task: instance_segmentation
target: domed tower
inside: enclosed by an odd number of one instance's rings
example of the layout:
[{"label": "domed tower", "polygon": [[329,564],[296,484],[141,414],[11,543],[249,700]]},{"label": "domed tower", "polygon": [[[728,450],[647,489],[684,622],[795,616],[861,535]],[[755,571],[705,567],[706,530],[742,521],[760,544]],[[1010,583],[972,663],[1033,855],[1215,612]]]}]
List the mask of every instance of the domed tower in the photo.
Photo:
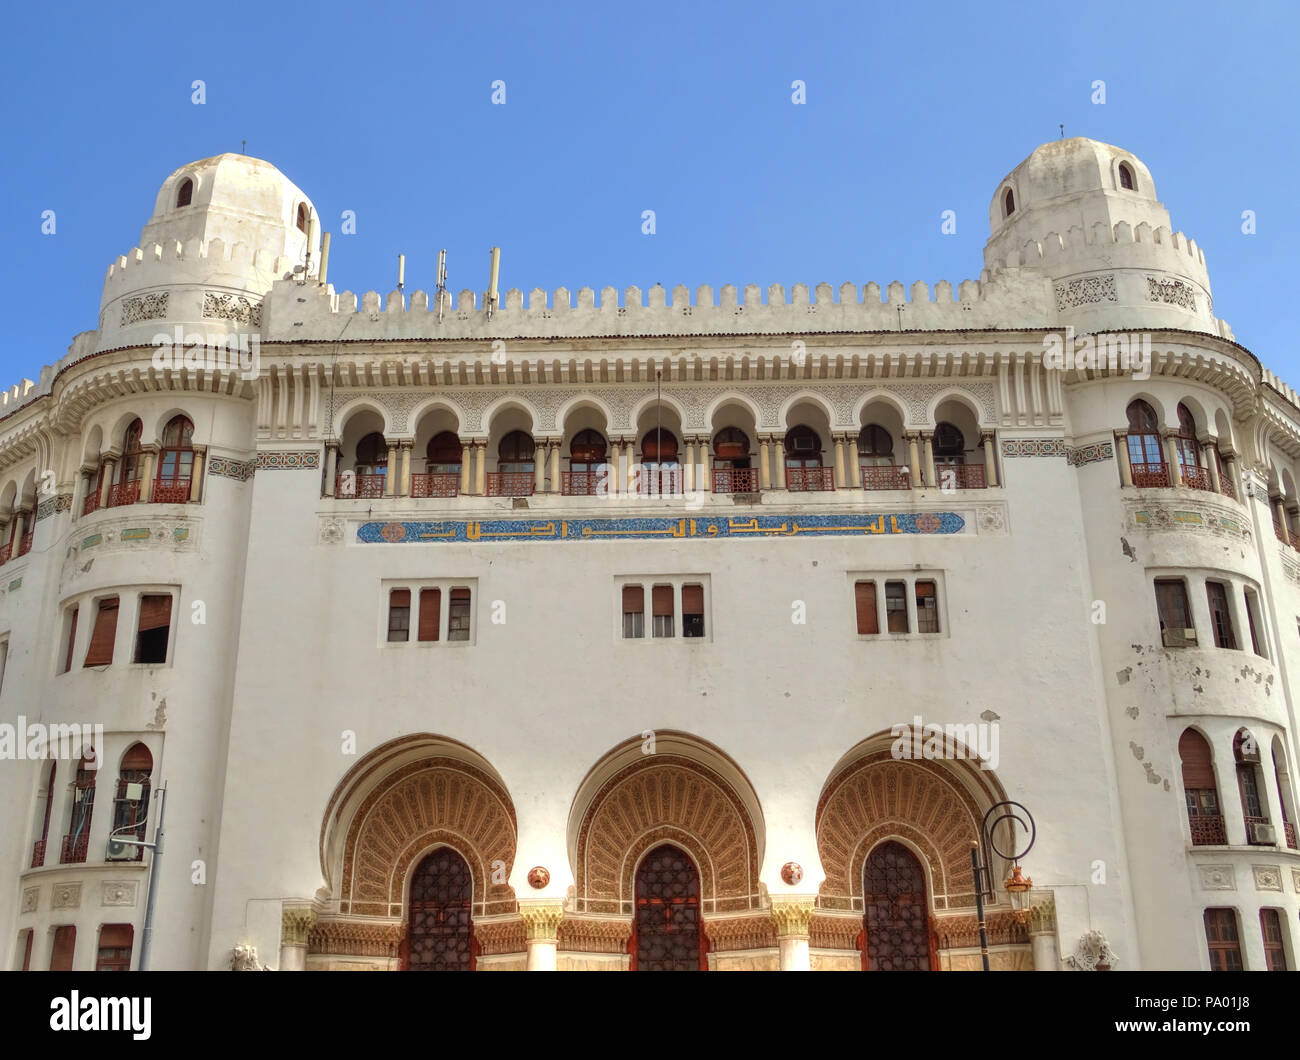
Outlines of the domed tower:
[{"label": "domed tower", "polygon": [[1211,291],[1203,254],[1193,241],[1172,230],[1168,211],[1158,199],[1151,173],[1139,159],[1123,149],[1078,136],[1042,144],[999,183],[990,205],[990,237],[984,250],[987,267],[1040,267],[1052,278],[1060,323],[1074,326],[1081,333],[1120,328],[1175,328],[1228,336],[1227,328],[1213,316]]},{"label": "domed tower", "polygon": [[311,268],[317,260],[315,209],[304,193],[268,162],[229,152],[183,166],[167,177],[158,194],[153,214],[144,227],[139,245],[109,267],[101,302],[98,349],[149,344],[158,332],[173,333],[175,326],[218,338],[229,332],[256,331],[260,324],[262,300],[276,279],[291,274],[296,267],[307,265],[308,240],[312,240]]}]

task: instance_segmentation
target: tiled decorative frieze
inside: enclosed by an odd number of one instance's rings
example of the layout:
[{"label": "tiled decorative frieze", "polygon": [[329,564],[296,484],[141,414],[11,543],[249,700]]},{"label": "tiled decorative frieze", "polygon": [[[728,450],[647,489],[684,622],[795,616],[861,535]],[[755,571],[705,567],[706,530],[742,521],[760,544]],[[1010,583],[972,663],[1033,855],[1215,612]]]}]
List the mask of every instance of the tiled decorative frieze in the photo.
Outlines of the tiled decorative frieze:
[{"label": "tiled decorative frieze", "polygon": [[130,297],[122,300],[120,326],[124,327],[139,322],[165,317],[168,309],[169,292],[164,291]]},{"label": "tiled decorative frieze", "polygon": [[1188,284],[1180,280],[1147,277],[1148,301],[1172,304],[1194,311],[1197,309],[1194,289]]},{"label": "tiled decorative frieze", "polygon": [[364,522],[357,529],[357,540],[363,543],[407,543],[533,541],[593,541],[623,539],[715,540],[820,536],[859,536],[913,534],[959,534],[966,526],[965,517],[953,512],[922,512],[918,513],[807,515],[732,517],[690,516],[678,518],[577,519],[508,519],[475,521],[399,522]]},{"label": "tiled decorative frieze", "polygon": [[229,458],[217,456],[209,456],[207,470],[209,474],[233,479],[242,482],[246,481],[253,476],[257,465],[256,460],[240,461]]},{"label": "tiled decorative frieze", "polygon": [[1091,463],[1107,461],[1114,459],[1114,448],[1112,442],[1100,442],[1078,447],[1066,447],[1066,454],[1069,465],[1077,468]]},{"label": "tiled decorative frieze", "polygon": [[1146,499],[1139,501],[1129,501],[1126,505],[1126,527],[1131,530],[1158,531],[1186,531],[1205,532],[1237,539],[1251,540],[1252,534],[1249,524],[1236,513],[1212,504],[1204,504],[1195,509],[1176,504],[1162,504]]},{"label": "tiled decorative frieze", "polygon": [[1001,443],[1001,452],[1003,457],[1067,457],[1067,447],[1061,438],[1004,438]]},{"label": "tiled decorative frieze", "polygon": [[256,457],[255,470],[287,470],[318,469],[320,465],[320,450],[305,450],[303,451],[283,451],[259,452]]},{"label": "tiled decorative frieze", "polygon": [[252,301],[243,296],[216,292],[205,292],[202,313],[204,319],[226,319],[241,325],[261,326],[261,303]]},{"label": "tiled decorative frieze", "polygon": [[69,510],[71,506],[72,494],[59,494],[40,502],[37,507],[36,520],[38,522],[54,514]]},{"label": "tiled decorative frieze", "polygon": [[1083,305],[1118,301],[1114,274],[1106,274],[1079,278],[1055,285],[1055,296],[1058,311],[1063,311]]}]

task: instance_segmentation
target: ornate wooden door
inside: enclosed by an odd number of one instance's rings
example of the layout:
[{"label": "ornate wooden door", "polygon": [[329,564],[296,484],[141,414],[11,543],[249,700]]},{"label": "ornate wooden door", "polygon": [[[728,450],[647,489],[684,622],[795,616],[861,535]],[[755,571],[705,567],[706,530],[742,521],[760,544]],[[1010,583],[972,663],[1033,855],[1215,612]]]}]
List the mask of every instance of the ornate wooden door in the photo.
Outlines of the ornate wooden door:
[{"label": "ornate wooden door", "polygon": [[699,970],[707,967],[700,915],[700,894],[699,875],[690,858],[682,850],[670,845],[663,845],[651,851],[641,863],[636,876],[635,920],[631,951],[634,970]]},{"label": "ornate wooden door", "polygon": [[876,847],[869,856],[864,867],[864,967],[868,970],[898,971],[932,969],[930,936],[924,872],[917,858],[902,844],[890,841]]},{"label": "ornate wooden door", "polygon": [[405,950],[405,968],[414,971],[467,971],[473,969],[472,910],[472,880],[468,865],[453,849],[442,847],[425,857],[413,873],[410,890],[408,931]]}]

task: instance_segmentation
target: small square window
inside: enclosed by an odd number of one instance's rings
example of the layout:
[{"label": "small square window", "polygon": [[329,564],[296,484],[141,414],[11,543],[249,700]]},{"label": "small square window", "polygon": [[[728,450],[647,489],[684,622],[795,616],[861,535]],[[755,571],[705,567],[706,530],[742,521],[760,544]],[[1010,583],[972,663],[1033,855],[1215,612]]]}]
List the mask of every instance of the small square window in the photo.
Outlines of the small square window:
[{"label": "small square window", "polygon": [[409,589],[393,589],[390,594],[390,599],[387,641],[392,642],[405,642],[409,641],[410,625],[410,601],[411,595]]}]

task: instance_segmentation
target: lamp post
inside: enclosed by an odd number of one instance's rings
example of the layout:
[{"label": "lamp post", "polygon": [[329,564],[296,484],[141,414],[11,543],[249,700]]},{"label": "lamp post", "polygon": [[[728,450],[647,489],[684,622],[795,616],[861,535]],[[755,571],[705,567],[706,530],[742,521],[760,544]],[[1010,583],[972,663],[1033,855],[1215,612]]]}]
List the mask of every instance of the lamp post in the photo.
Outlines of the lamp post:
[{"label": "lamp post", "polygon": [[[1012,875],[1004,882],[1017,916],[1028,914],[1032,879],[1022,875],[1018,859],[1028,854],[1036,839],[1036,825],[1028,810],[1021,804],[1009,800],[993,804],[985,814],[981,823],[981,838],[995,854],[1013,863]],[[989,869],[981,862],[981,843],[973,841],[971,845],[971,861],[975,887],[979,935],[983,970],[987,972],[990,968],[984,904],[985,897],[993,897],[992,884],[988,877]],[[1006,852],[997,846],[994,836],[995,830],[1004,820],[1010,823],[1012,849]],[[1022,849],[1016,850],[1015,834],[1017,824],[1025,831],[1028,840]]]}]

